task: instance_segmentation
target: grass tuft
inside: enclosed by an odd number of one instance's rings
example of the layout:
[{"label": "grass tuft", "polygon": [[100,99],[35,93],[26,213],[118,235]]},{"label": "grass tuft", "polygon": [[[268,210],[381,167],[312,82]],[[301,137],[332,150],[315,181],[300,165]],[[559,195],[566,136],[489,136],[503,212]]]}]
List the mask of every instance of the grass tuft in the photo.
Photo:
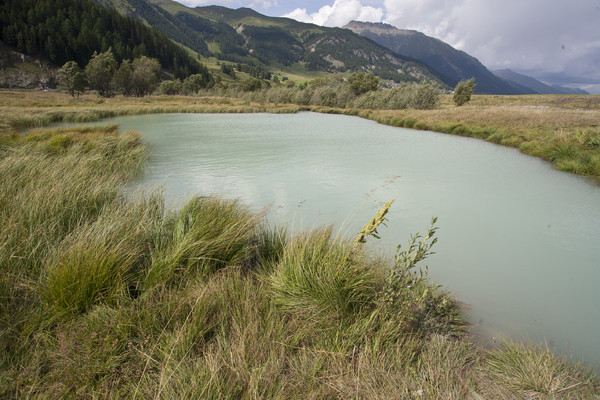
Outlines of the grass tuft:
[{"label": "grass tuft", "polygon": [[235,265],[242,266],[256,254],[256,238],[260,221],[257,214],[251,212],[236,201],[228,201],[223,199],[210,197],[194,197],[170,220],[163,224],[161,231],[161,240],[153,256],[153,263],[147,277],[150,285],[168,281],[178,276],[193,276],[197,274],[209,274],[223,267]]},{"label": "grass tuft", "polygon": [[275,302],[284,310],[293,314],[304,314],[311,318],[322,318],[326,321],[348,321],[360,313],[373,307],[379,284],[377,278],[380,271],[374,270],[373,265],[365,262],[358,257],[348,258],[352,247],[351,243],[332,238],[332,228],[317,230],[291,239],[284,249],[277,268],[271,276],[270,280]]},{"label": "grass tuft", "polygon": [[507,342],[502,348],[490,351],[485,357],[482,364],[482,370],[489,381],[485,385],[490,392],[502,397],[497,398],[529,398],[552,399],[582,399],[591,398],[590,393],[597,393],[600,388],[594,374],[576,364],[568,363],[565,359],[555,356],[547,346],[527,346],[513,342]]}]

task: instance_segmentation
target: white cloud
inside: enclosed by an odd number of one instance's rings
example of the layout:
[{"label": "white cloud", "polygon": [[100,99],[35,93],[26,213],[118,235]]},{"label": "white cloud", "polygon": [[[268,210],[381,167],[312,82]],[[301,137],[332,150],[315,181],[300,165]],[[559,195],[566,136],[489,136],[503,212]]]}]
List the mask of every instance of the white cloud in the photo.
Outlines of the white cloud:
[{"label": "white cloud", "polygon": [[278,1],[276,0],[271,1],[267,0],[263,0],[259,1],[256,1],[247,6],[250,8],[255,8],[259,7],[264,9],[268,9],[273,6],[278,6]]},{"label": "white cloud", "polygon": [[[176,0],[176,1],[189,7],[193,7],[210,5],[215,4],[215,0]],[[224,5],[228,5],[232,3],[232,0],[221,0],[218,4]]]},{"label": "white cloud", "polygon": [[343,26],[351,20],[374,22],[384,21],[402,29],[414,29],[440,39],[477,58],[491,70],[508,68],[539,78],[549,80],[559,76],[584,79],[579,81],[597,84],[600,80],[600,48],[597,41],[600,36],[600,3],[596,0],[504,0],[303,0],[176,0],[191,7],[213,4],[234,8],[245,6],[263,11],[268,9],[279,16],[287,10],[299,7],[283,16],[301,21],[327,26]]},{"label": "white cloud", "polygon": [[353,20],[357,20],[369,22],[379,22],[382,20],[384,13],[383,9],[370,6],[363,6],[360,0],[335,0],[332,6],[327,5],[320,8],[318,12],[312,13],[308,13],[306,8],[298,8],[283,16],[295,19],[299,21],[311,23],[324,26],[342,26]]}]

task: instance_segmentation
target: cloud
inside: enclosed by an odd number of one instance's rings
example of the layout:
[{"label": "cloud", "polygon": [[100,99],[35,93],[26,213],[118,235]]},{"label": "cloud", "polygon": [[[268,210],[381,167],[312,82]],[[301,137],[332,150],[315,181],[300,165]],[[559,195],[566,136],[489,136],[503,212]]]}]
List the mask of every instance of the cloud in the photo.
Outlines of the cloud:
[{"label": "cloud", "polygon": [[278,1],[276,0],[271,1],[267,0],[262,0],[258,1],[255,1],[249,5],[247,6],[250,8],[259,8],[268,9],[272,7],[273,6],[278,6]]},{"label": "cloud", "polygon": [[382,20],[384,13],[383,9],[370,6],[363,6],[360,0],[335,0],[332,6],[327,5],[322,7],[316,13],[308,13],[306,8],[298,8],[283,17],[292,18],[302,22],[312,23],[324,26],[342,26],[353,20],[357,20],[369,22],[379,22]]},{"label": "cloud", "polygon": [[[176,0],[189,6],[217,4],[233,8],[249,7],[279,15],[290,9],[298,7],[283,16],[301,21],[327,26],[343,26],[351,20],[374,22],[384,21],[402,29],[414,29],[442,40],[475,57],[492,70],[509,68],[550,82],[577,82],[580,86],[586,84],[600,85],[600,22],[600,5],[597,0],[550,1],[546,0],[347,0],[290,0],[284,1],[270,0]],[[307,11],[316,9],[315,4],[320,8],[315,12]]]},{"label": "cloud", "polygon": [[583,76],[590,82],[600,80],[600,71],[597,67],[597,61],[600,56],[600,46],[598,42],[600,35],[600,7],[597,0],[548,1],[544,0],[503,0],[383,0],[386,13],[385,21],[399,28],[414,29],[438,38],[476,57],[490,69],[509,68],[538,77],[571,74]]},{"label": "cloud", "polygon": [[[215,4],[215,0],[176,0],[176,1],[189,7],[193,7],[210,5]],[[225,5],[232,5],[230,4],[234,2],[231,0],[221,0],[218,4]]]}]

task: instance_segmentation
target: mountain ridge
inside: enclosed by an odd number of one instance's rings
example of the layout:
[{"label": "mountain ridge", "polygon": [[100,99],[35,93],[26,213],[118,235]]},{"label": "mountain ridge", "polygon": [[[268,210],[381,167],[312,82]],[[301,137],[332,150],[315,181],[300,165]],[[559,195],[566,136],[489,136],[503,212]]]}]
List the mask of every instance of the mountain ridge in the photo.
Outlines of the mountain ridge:
[{"label": "mountain ridge", "polygon": [[[209,53],[198,52],[205,56],[213,56],[220,60],[251,65],[262,65],[273,68],[285,68],[293,66],[309,71],[338,72],[351,72],[355,71],[372,72],[384,79],[399,82],[429,80],[446,87],[450,80],[417,59],[399,54],[369,39],[343,28],[331,28],[300,22],[289,18],[265,16],[249,8],[232,9],[220,6],[188,7],[170,0],[95,0],[144,21],[155,27],[173,40],[181,42],[181,32],[194,31],[201,41],[205,42]],[[166,28],[171,17],[178,21],[179,33]],[[144,10],[153,10],[152,18],[140,12],[141,8],[134,5],[144,3]],[[160,16],[163,11],[169,14]],[[131,10],[138,10],[137,14]]]},{"label": "mountain ridge", "polygon": [[582,89],[574,89],[556,85],[549,85],[534,78],[523,74],[518,73],[509,69],[491,71],[497,76],[498,76],[524,91],[525,94],[590,94]]},{"label": "mountain ridge", "polygon": [[517,89],[492,73],[478,60],[465,52],[457,49],[439,39],[428,36],[419,31],[400,29],[389,24],[366,22],[352,21],[343,27],[373,40],[399,54],[405,55],[419,60],[453,81],[452,87],[461,80],[475,78],[476,85],[476,92],[480,93],[501,94],[521,94]]}]

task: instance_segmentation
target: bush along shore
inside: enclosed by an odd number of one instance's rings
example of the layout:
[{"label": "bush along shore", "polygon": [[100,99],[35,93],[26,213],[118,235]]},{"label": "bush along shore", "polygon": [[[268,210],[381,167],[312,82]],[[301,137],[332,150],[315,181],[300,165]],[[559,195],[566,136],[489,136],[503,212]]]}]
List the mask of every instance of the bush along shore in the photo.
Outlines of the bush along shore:
[{"label": "bush along shore", "polygon": [[434,223],[423,236],[417,235],[390,260],[370,255],[367,245],[392,203],[388,203],[353,240],[337,236],[330,226],[302,233],[290,233],[283,227],[266,226],[263,217],[235,201],[209,197],[193,197],[177,211],[167,209],[160,191],[125,196],[122,185],[142,173],[148,152],[134,132],[119,134],[116,125],[102,128],[35,129],[26,135],[0,134],[0,398],[116,398],[145,399],[228,398],[251,399],[325,398],[584,399],[600,397],[600,380],[591,370],[552,354],[548,347],[507,343],[495,350],[482,349],[470,339],[458,303],[419,272],[417,264],[430,253],[437,232]]}]

